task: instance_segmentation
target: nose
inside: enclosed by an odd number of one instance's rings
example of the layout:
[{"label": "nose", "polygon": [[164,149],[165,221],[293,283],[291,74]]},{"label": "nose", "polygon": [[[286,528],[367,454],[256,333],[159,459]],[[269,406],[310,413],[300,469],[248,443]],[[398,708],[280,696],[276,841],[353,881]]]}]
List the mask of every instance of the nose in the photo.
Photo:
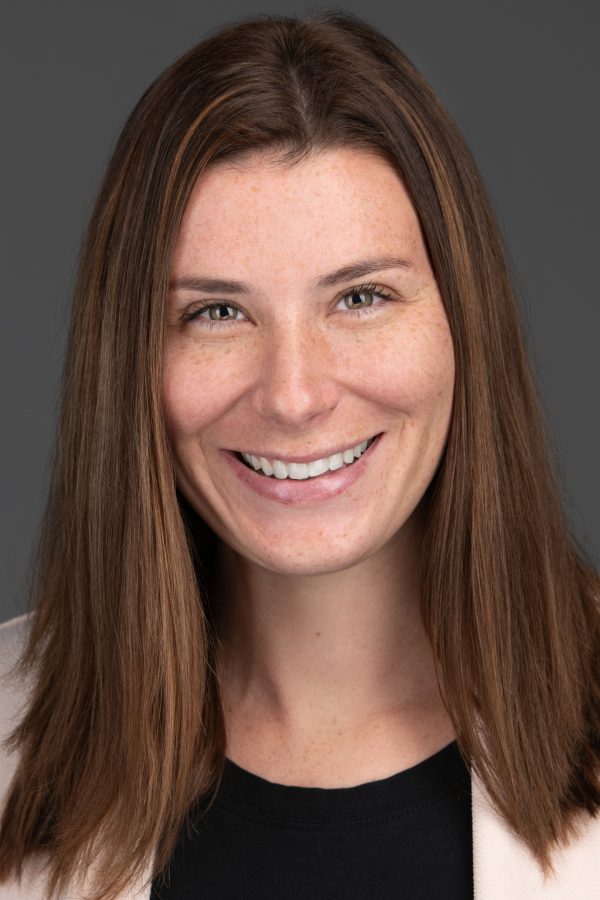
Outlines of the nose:
[{"label": "nose", "polygon": [[254,393],[255,408],[257,413],[282,430],[290,432],[302,431],[317,424],[319,417],[326,416],[338,403],[338,385],[335,376],[335,364],[334,355],[326,337],[306,323],[290,322],[272,331],[264,340],[263,357],[259,366],[259,376]]}]

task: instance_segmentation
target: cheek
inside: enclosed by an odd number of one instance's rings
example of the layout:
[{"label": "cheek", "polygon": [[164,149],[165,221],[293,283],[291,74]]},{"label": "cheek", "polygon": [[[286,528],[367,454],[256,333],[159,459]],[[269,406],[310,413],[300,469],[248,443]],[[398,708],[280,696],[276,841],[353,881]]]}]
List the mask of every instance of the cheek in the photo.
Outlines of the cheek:
[{"label": "cheek", "polygon": [[181,353],[167,358],[165,362],[162,387],[165,415],[170,433],[176,444],[198,435],[199,431],[208,427],[220,415],[227,404],[229,378],[214,377],[215,370],[195,356]]},{"label": "cheek", "polygon": [[453,395],[455,372],[454,356],[451,335],[446,321],[433,316],[432,320],[415,322],[411,328],[394,329],[379,337],[376,350],[363,357],[370,360],[370,365],[361,366],[362,388],[372,399],[391,409],[395,409],[416,418],[428,418],[449,413]]}]

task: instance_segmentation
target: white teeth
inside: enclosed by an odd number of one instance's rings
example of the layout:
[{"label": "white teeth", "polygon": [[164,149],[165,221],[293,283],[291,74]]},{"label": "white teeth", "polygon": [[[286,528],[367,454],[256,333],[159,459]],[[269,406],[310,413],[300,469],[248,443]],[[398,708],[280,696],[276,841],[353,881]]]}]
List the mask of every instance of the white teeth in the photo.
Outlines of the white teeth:
[{"label": "white teeth", "polygon": [[287,478],[288,474],[286,465],[283,462],[275,460],[273,463],[273,468],[275,477],[281,479]]},{"label": "white teeth", "polygon": [[308,464],[308,471],[309,477],[314,477],[323,474],[329,470],[329,463],[328,459],[321,459],[312,462]]},{"label": "white teeth", "polygon": [[291,463],[287,465],[288,474],[291,479],[299,480],[308,478],[308,464],[295,463]]},{"label": "white teeth", "polygon": [[269,461],[265,457],[260,457],[260,466],[265,474],[270,476],[273,475],[273,467]]},{"label": "white teeth", "polygon": [[350,465],[363,454],[373,441],[374,437],[352,448],[325,458],[320,459],[307,464],[301,463],[284,463],[279,460],[270,460],[264,457],[259,457],[241,452],[243,459],[256,470],[260,470],[267,476],[274,476],[279,479],[289,478],[295,480],[303,480],[319,476],[329,471],[334,471],[346,465]]},{"label": "white teeth", "polygon": [[339,453],[329,457],[330,469],[332,470],[336,470],[340,468],[344,465],[343,454]]}]

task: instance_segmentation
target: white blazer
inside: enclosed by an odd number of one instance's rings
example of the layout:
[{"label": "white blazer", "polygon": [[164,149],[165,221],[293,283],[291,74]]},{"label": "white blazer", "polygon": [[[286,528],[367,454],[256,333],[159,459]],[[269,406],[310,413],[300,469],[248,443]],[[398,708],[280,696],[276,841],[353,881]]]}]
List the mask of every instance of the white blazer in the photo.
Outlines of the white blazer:
[{"label": "white blazer", "polygon": [[[555,856],[556,876],[544,882],[540,868],[528,849],[495,812],[482,785],[476,777],[472,777],[472,819],[474,900],[600,900],[600,816],[588,817],[579,839]],[[30,614],[24,614],[0,625],[0,811],[4,808],[5,796],[17,763],[17,753],[8,755],[1,744],[17,722],[26,700],[26,690],[22,684],[16,684],[5,676],[17,658],[25,638]],[[32,862],[27,865],[20,885],[16,880],[0,886],[0,900],[47,900],[42,864]],[[151,889],[151,868],[147,868],[147,883],[122,895],[121,900],[149,900]],[[60,900],[80,900],[83,890],[73,886]]]}]

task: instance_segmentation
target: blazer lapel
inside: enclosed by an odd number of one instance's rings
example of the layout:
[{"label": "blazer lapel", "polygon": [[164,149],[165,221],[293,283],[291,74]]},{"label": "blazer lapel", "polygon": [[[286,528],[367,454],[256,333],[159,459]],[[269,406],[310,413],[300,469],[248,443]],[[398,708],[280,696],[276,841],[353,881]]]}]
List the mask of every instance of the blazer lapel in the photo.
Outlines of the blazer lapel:
[{"label": "blazer lapel", "polygon": [[584,819],[578,840],[556,852],[553,858],[556,876],[544,881],[541,868],[524,843],[494,810],[489,797],[478,777],[472,774],[473,875],[475,900],[600,900],[600,815],[593,818],[588,816]]}]

